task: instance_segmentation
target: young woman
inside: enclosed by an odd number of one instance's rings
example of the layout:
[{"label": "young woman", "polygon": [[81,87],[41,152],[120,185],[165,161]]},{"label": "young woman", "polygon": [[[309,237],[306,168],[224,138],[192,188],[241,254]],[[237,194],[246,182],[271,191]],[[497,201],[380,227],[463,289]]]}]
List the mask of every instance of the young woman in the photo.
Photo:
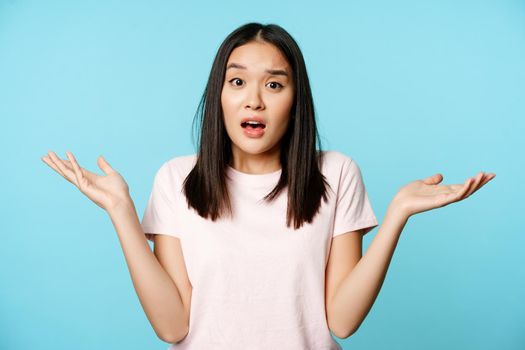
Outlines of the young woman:
[{"label": "young woman", "polygon": [[[106,175],[100,176],[80,167],[72,154],[67,152],[68,160],[60,159],[52,151],[41,159],[108,213],[116,229],[135,288],[143,308],[157,335],[171,344],[170,349],[341,349],[329,332],[345,339],[359,328],[377,297],[402,229],[412,215],[465,199],[493,178],[496,174],[481,172],[461,184],[439,185],[444,178],[439,174],[404,185],[390,203],[385,218],[366,254],[362,256],[362,236],[378,225],[367,195],[359,167],[353,159],[339,152],[320,150],[309,81],[302,54],[295,40],[280,26],[252,23],[239,27],[227,37],[218,50],[199,109],[200,123],[199,150],[197,154],[168,159],[158,170],[142,221],[138,217],[125,180],[100,156],[97,163]],[[149,247],[147,239],[154,241],[154,253]]]}]

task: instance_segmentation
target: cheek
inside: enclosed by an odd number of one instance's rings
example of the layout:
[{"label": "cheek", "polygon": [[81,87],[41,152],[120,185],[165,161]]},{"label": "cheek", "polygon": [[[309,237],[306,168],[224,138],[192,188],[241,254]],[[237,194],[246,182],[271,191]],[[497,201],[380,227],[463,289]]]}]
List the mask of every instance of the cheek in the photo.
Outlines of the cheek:
[{"label": "cheek", "polygon": [[223,114],[223,120],[226,131],[230,138],[235,137],[235,133],[232,134],[233,130],[235,130],[236,124],[236,120],[235,104],[231,97],[226,93],[222,92],[221,95],[221,106]]},{"label": "cheek", "polygon": [[230,118],[231,120],[231,110],[232,110],[231,106],[231,102],[226,94],[222,94],[221,97],[221,106],[225,123],[228,124],[229,120]]},{"label": "cheek", "polygon": [[276,104],[277,107],[277,111],[276,111],[281,119],[285,119],[289,117],[290,116],[290,112],[292,108],[293,100],[293,95],[289,95],[285,96],[282,96]]},{"label": "cheek", "polygon": [[239,103],[239,97],[237,96],[232,95],[227,92],[223,92],[221,95],[221,103],[224,114],[233,112],[238,105]]},{"label": "cheek", "polygon": [[227,109],[227,105],[228,101],[225,91],[221,92],[221,105],[223,110]]}]

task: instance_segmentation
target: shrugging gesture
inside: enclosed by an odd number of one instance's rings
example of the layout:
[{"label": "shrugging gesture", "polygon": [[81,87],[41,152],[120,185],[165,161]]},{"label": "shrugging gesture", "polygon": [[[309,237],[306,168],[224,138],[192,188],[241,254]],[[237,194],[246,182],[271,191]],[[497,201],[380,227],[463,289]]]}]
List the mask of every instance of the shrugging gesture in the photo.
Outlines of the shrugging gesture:
[{"label": "shrugging gesture", "polygon": [[495,177],[495,174],[480,172],[473,178],[469,178],[462,184],[456,184],[446,185],[440,184],[444,177],[439,173],[421,180],[417,180],[409,183],[400,189],[390,204],[384,219],[376,235],[365,253],[351,271],[343,279],[339,286],[330,306],[329,320],[340,338],[346,338],[357,330],[370,310],[381,289],[388,268],[401,233],[410,216],[419,213],[444,206],[467,198]]},{"label": "shrugging gesture", "polygon": [[63,177],[74,185],[84,194],[96,204],[100,207],[107,211],[116,207],[120,204],[130,200],[129,193],[129,188],[126,182],[122,176],[110,166],[108,162],[101,156],[97,160],[98,165],[105,175],[99,175],[79,166],[75,158],[71,152],[65,152],[70,161],[61,159],[53,152],[49,151],[47,156],[42,157],[41,159]]},{"label": "shrugging gesture", "polygon": [[473,178],[469,178],[462,184],[453,184],[449,185],[439,184],[443,179],[443,176],[439,173],[421,180],[414,181],[402,187],[396,195],[393,201],[401,211],[407,218],[418,213],[445,206],[451,203],[460,201],[467,198],[496,176],[494,173],[488,173],[480,172]]}]

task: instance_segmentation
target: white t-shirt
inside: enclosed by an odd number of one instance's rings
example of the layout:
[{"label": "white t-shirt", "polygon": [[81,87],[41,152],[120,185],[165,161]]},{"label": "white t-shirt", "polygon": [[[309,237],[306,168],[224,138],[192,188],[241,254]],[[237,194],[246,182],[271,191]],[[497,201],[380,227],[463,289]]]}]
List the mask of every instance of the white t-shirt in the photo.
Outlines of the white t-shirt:
[{"label": "white t-shirt", "polygon": [[181,342],[170,345],[169,350],[180,349],[200,350],[267,349],[294,350],[302,349],[323,350],[342,349],[332,337],[327,325],[325,309],[325,272],[332,237],[351,231],[362,229],[367,233],[378,224],[367,195],[359,167],[350,157],[335,151],[325,151],[321,171],[334,192],[328,191],[328,202],[323,201],[319,212],[311,223],[306,223],[298,230],[286,227],[287,189],[283,190],[273,202],[267,203],[261,199],[272,190],[279,180],[281,170],[266,174],[247,174],[228,167],[228,185],[233,212],[233,220],[226,215],[215,222],[200,217],[193,207],[189,209],[182,189],[182,183],[195,164],[196,155],[176,157],[164,163],[156,174],[153,186],[141,224],[149,240],[153,240],[152,234],[166,234],[180,239],[187,271],[192,287],[192,296],[188,334]]}]

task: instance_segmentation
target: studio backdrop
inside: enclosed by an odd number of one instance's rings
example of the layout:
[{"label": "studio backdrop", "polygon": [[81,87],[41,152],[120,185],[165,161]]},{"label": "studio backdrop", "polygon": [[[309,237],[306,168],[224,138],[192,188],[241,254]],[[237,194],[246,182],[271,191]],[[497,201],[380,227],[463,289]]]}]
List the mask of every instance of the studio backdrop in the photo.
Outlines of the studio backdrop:
[{"label": "studio backdrop", "polygon": [[[348,339],[336,339],[344,349],[463,349],[525,349],[525,237],[523,228],[525,92],[525,3],[521,1],[299,1],[58,1],[0,0],[0,118],[2,122],[0,282],[0,349],[77,349],[166,349],[169,345],[158,339],[143,311],[132,284],[119,241],[108,215],[40,160],[51,149],[64,159],[71,150],[82,167],[101,174],[95,160],[101,155],[126,179],[139,216],[143,214],[156,171],[169,158],[195,153],[191,125],[219,43],[234,29],[247,22],[276,23],[290,32],[303,51],[311,83],[323,149],[339,151],[355,159],[360,166],[367,192],[380,224],[393,195],[406,183],[441,172],[445,183],[461,183],[481,170],[498,174],[491,183],[467,200],[410,218],[402,234],[378,298],[359,330]],[[363,253],[377,232],[377,228],[365,236]]]}]

